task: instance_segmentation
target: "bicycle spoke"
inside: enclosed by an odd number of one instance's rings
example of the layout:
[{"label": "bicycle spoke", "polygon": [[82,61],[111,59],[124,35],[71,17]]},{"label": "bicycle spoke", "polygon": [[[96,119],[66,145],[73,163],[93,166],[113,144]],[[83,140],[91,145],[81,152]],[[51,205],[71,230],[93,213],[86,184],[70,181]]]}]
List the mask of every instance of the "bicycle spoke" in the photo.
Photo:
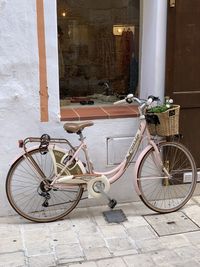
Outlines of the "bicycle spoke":
[{"label": "bicycle spoke", "polygon": [[[139,188],[141,192],[141,198],[146,205],[153,210],[160,212],[167,212],[174,211],[178,209],[184,205],[191,197],[195,187],[196,183],[196,178],[195,165],[191,156],[185,147],[179,144],[172,142],[168,143],[162,143],[159,148],[161,158],[165,167],[170,175],[168,178],[163,171],[156,162],[153,149],[147,152],[147,153],[142,160],[140,166],[137,179]],[[191,182],[184,182],[184,173],[191,173]]]},{"label": "bicycle spoke", "polygon": [[[54,170],[54,165],[50,153],[42,154],[40,153],[39,148],[30,152],[23,157],[23,156],[15,163],[8,174],[6,186],[8,198],[10,202],[13,207],[19,214],[28,219],[34,221],[38,221],[44,222],[53,221],[57,219],[61,218],[70,212],[77,204],[81,198],[83,190],[80,186],[74,186],[73,189],[65,190],[54,189],[50,188],[46,190],[43,182],[44,178],[42,178],[36,170],[40,168],[42,174],[43,173],[48,184],[52,179],[55,175]],[[28,158],[30,155],[31,161]],[[36,164],[36,167],[33,165]]]}]

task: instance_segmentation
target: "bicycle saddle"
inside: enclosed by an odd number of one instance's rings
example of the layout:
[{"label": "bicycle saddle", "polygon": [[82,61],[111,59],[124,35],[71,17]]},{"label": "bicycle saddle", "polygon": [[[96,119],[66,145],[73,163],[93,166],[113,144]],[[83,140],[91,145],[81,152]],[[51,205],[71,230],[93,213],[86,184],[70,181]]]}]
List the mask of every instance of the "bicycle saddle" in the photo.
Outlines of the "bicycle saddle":
[{"label": "bicycle saddle", "polygon": [[69,133],[77,133],[81,131],[86,127],[92,126],[94,123],[91,121],[86,121],[84,122],[73,122],[65,123],[63,127],[64,127],[65,130]]}]

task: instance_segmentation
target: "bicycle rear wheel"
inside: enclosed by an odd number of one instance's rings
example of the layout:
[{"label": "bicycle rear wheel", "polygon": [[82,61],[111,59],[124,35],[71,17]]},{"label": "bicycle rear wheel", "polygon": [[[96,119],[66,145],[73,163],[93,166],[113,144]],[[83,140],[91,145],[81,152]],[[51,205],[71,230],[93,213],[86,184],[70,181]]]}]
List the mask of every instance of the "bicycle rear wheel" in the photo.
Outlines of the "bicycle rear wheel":
[{"label": "bicycle rear wheel", "polygon": [[[80,200],[84,189],[80,186],[74,186],[65,190],[53,189],[46,187],[45,184],[49,184],[54,176],[54,167],[52,158],[49,152],[41,154],[39,149],[34,149],[16,160],[9,170],[6,181],[6,191],[8,199],[11,205],[18,214],[29,220],[37,222],[49,222],[57,220],[65,216],[74,209]],[[40,174],[40,169],[44,176],[43,178]]]},{"label": "bicycle rear wheel", "polygon": [[[172,212],[176,211],[186,204],[191,197],[194,191],[196,184],[197,175],[196,166],[193,158],[187,148],[180,144],[175,142],[163,142],[158,145],[159,152],[162,162],[163,166],[158,163],[158,158],[153,147],[145,154],[141,161],[140,165],[138,169],[137,178],[138,186],[141,193],[140,197],[143,202],[151,209],[157,212],[161,213],[165,213]],[[170,176],[167,176],[163,170],[164,166],[165,167]]]}]

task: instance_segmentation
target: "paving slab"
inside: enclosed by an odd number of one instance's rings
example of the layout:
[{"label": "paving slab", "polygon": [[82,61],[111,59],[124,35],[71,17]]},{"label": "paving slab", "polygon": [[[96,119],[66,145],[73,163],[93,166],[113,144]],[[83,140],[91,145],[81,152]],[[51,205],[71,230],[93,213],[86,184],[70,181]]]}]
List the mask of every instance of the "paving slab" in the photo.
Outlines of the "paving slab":
[{"label": "paving slab", "polygon": [[83,234],[79,236],[80,243],[82,247],[82,248],[87,249],[93,248],[104,247],[106,245],[105,242],[104,238],[99,234],[95,234],[91,235],[85,234],[83,236]]},{"label": "paving slab", "polygon": [[191,243],[185,234],[177,234],[179,235],[174,235],[164,236],[160,237],[159,240],[164,246],[164,247],[172,250],[178,248],[182,247],[191,246]]},{"label": "paving slab", "polygon": [[119,224],[114,224],[112,225],[108,224],[110,225],[102,226],[99,227],[105,239],[106,238],[112,238],[116,237],[114,238],[126,237],[127,235],[126,230],[123,225]]},{"label": "paving slab", "polygon": [[193,246],[189,245],[191,246],[183,246],[178,248],[174,248],[174,252],[180,256],[182,258],[183,262],[188,261],[192,259],[196,259],[200,260],[200,256],[199,249],[197,246]]},{"label": "paving slab", "polygon": [[5,253],[20,252],[20,251],[23,252],[23,247],[22,238],[20,237],[15,238],[17,237],[12,238],[10,237],[8,238],[1,238],[0,241],[0,253]]},{"label": "paving slab", "polygon": [[176,262],[176,263],[172,265],[168,264],[167,266],[167,263],[163,264],[162,267],[199,267],[200,265],[197,261],[193,260],[189,260],[189,261]]},{"label": "paving slab", "polygon": [[162,266],[166,264],[166,263],[170,265],[168,266],[172,266],[176,265],[176,263],[180,262],[184,263],[183,259],[173,250],[169,250],[167,249],[162,251],[156,252],[154,252],[151,256],[157,267],[158,266]]},{"label": "paving slab", "polygon": [[116,238],[106,239],[106,242],[110,251],[113,253],[121,251],[123,251],[134,250],[132,249],[136,250],[137,248],[134,242],[130,240],[130,239],[126,237],[127,238]]},{"label": "paving slab", "polygon": [[140,254],[144,254],[150,252],[162,251],[163,250],[166,248],[165,245],[166,244],[163,244],[159,238],[160,237],[152,239],[138,240],[136,241],[136,245]]},{"label": "paving slab", "polygon": [[83,262],[75,264],[70,264],[69,267],[97,267],[96,263],[94,262],[87,262],[83,263],[85,262],[81,263]]},{"label": "paving slab", "polygon": [[0,254],[0,266],[3,267],[21,267],[28,266],[27,259],[24,257],[24,253],[22,252],[16,252],[14,253],[10,253]]},{"label": "paving slab", "polygon": [[155,231],[153,231],[153,229],[148,225],[143,225],[145,226],[140,226],[127,228],[127,231],[130,237],[134,240],[138,240],[151,239],[156,238],[157,235]]},{"label": "paving slab", "polygon": [[52,238],[51,241],[52,243],[52,240],[54,245],[56,241],[56,245],[59,244],[66,244],[75,243],[79,243],[78,237],[77,233],[76,233],[72,230],[64,230],[62,231],[58,231],[58,232],[56,231],[51,233]]},{"label": "paving slab", "polygon": [[165,267],[182,266],[191,267],[200,266],[200,229],[199,224],[200,204],[200,198],[196,197],[180,211],[169,214],[160,215],[147,209],[142,202],[120,204],[116,209],[121,209],[127,217],[127,221],[119,223],[108,223],[103,216],[103,212],[108,210],[107,206],[84,208],[75,209],[69,216],[60,221],[49,223],[32,223],[18,216],[0,217],[0,267],[55,267],[128,267],[143,266],[148,267],[155,266],[153,267],[161,266]]},{"label": "paving slab", "polygon": [[123,221],[123,225],[127,228],[134,227],[149,225],[147,221],[144,218],[144,217],[136,215],[130,215],[129,217],[128,215],[128,220],[124,222]]},{"label": "paving slab", "polygon": [[150,254],[141,254],[137,255],[133,255],[124,257],[123,258],[128,267],[134,267],[132,266],[137,267],[155,267],[155,263],[152,258]]},{"label": "paving slab", "polygon": [[62,264],[70,262],[83,261],[84,259],[84,255],[81,246],[78,244],[66,244],[64,245],[57,245],[55,249],[56,257],[58,260],[59,264]]},{"label": "paving slab", "polygon": [[57,266],[56,259],[55,260],[55,255],[53,254],[45,254],[47,255],[43,255],[33,256],[29,258],[28,259],[28,266],[31,267],[44,267],[44,261],[45,263],[45,267],[53,267]]},{"label": "paving slab", "polygon": [[184,212],[183,210],[184,214],[186,214],[199,228],[200,226],[200,205],[195,204],[195,205],[190,206],[184,209]]},{"label": "paving slab", "polygon": [[184,236],[187,238],[190,243],[196,246],[200,246],[200,231],[196,231],[198,232],[192,232],[184,233]]},{"label": "paving slab", "polygon": [[108,248],[106,247],[95,247],[93,248],[87,249],[83,249],[83,252],[87,260],[96,260],[104,258],[108,258],[112,256]]},{"label": "paving slab", "polygon": [[97,261],[97,266],[100,267],[120,267],[118,266],[123,267],[127,267],[127,266],[123,260],[122,258],[111,258],[113,259],[108,259]]},{"label": "paving slab", "polygon": [[175,213],[150,215],[144,216],[147,221],[156,232],[159,236],[163,236],[167,235],[184,233],[189,232],[195,231],[199,231],[200,229],[191,219],[182,212],[177,212]]}]

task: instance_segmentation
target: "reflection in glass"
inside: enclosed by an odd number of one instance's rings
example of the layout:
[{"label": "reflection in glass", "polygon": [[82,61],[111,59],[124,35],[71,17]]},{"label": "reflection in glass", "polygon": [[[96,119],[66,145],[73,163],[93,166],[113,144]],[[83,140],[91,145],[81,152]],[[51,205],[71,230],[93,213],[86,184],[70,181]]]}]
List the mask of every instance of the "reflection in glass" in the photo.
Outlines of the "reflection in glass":
[{"label": "reflection in glass", "polygon": [[69,99],[68,103],[74,102],[87,99],[93,99],[95,103],[111,101],[115,98],[128,93],[137,93],[138,77],[139,15],[139,0],[109,0],[105,1],[99,0],[57,0],[58,26],[58,41],[60,92],[61,99]]}]

